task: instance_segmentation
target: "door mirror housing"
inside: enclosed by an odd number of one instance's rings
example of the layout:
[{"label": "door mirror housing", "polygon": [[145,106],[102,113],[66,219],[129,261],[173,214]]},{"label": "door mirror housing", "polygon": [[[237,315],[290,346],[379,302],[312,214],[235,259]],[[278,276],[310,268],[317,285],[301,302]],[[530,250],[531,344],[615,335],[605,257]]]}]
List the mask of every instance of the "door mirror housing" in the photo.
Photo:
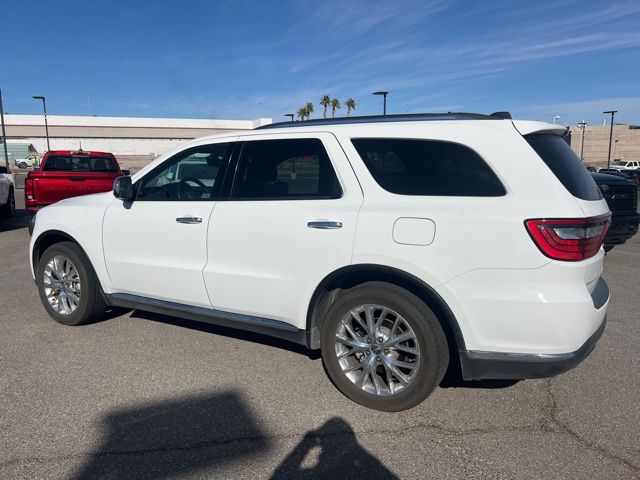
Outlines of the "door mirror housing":
[{"label": "door mirror housing", "polygon": [[130,176],[122,176],[117,178],[116,178],[113,184],[113,193],[115,197],[120,199],[124,201],[133,201],[133,189],[132,180]]}]

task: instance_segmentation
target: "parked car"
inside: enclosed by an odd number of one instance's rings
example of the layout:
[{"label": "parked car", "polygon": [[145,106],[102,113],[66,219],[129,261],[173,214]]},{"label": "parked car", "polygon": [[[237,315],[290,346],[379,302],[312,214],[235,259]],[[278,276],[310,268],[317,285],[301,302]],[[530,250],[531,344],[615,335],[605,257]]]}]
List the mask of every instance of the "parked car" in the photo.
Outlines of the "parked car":
[{"label": "parked car", "polygon": [[[610,291],[601,275],[605,252],[601,249],[611,215],[598,187],[563,138],[564,126],[474,114],[424,114],[349,118],[275,124],[249,132],[203,137],[157,159],[134,175],[117,178],[110,193],[67,199],[42,210],[37,216],[30,246],[31,266],[43,306],[51,317],[64,325],[77,325],[101,317],[107,305],[146,310],[267,334],[320,350],[331,381],[348,397],[368,407],[388,411],[405,410],[423,401],[441,381],[448,367],[459,366],[465,380],[551,377],[574,367],[590,353],[604,329]],[[187,163],[190,176],[174,175]]]},{"label": "parked car", "polygon": [[13,179],[5,166],[0,166],[0,216],[7,218],[15,215],[15,196],[14,194],[15,190]]},{"label": "parked car", "polygon": [[636,161],[628,160],[614,160],[611,164],[613,167],[617,167],[623,169],[640,169],[640,162]]},{"label": "parked car", "polygon": [[622,174],[613,174],[609,172],[605,173],[592,173],[591,175],[602,192],[612,214],[610,226],[604,241],[604,247],[605,251],[609,251],[617,245],[623,244],[637,233],[640,216],[637,211],[638,203],[638,188],[636,184]]},{"label": "parked car", "polygon": [[640,171],[630,170],[625,170],[612,168],[606,169],[608,168],[602,168],[598,170],[598,173],[601,173],[618,176],[618,177],[626,179],[630,181],[637,186],[640,186]]},{"label": "parked car", "polygon": [[45,154],[38,170],[29,172],[25,180],[25,187],[24,192],[26,209],[29,215],[29,232],[32,233],[34,216],[43,207],[67,198],[93,193],[110,191],[114,180],[123,174],[113,154],[105,152],[80,151],[50,151]]}]

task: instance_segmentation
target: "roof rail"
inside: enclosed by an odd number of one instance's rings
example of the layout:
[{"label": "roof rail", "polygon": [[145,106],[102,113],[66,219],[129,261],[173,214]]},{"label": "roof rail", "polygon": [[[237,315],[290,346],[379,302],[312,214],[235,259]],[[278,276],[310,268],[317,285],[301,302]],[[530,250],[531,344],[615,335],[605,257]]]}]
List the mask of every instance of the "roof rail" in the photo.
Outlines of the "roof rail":
[{"label": "roof rail", "polygon": [[401,122],[410,121],[428,121],[451,120],[495,120],[501,117],[496,116],[472,113],[454,112],[446,113],[425,113],[403,114],[342,117],[326,119],[317,119],[293,122],[289,121],[273,123],[257,127],[256,129],[265,129],[297,127],[324,125],[337,125],[346,124],[369,123]]}]

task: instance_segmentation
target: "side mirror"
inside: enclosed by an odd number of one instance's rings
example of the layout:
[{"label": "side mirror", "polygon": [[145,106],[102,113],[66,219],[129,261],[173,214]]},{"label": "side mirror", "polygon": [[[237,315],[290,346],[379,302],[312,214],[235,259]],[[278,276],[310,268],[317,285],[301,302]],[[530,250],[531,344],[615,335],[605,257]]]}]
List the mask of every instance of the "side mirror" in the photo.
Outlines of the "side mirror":
[{"label": "side mirror", "polygon": [[120,199],[124,201],[129,201],[133,200],[133,190],[132,181],[131,177],[127,176],[123,176],[116,178],[113,184],[113,193],[115,197]]},{"label": "side mirror", "polygon": [[125,169],[121,171],[124,176],[128,176],[130,175],[130,171],[131,170]]},{"label": "side mirror", "polygon": [[6,166],[0,166],[0,174],[7,174],[8,172],[8,170]]}]

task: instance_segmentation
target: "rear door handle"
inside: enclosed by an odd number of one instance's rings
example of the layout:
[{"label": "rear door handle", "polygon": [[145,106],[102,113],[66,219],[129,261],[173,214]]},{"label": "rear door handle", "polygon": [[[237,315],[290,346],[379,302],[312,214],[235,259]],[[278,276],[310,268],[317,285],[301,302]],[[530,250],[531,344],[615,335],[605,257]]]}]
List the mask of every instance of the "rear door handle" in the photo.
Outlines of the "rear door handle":
[{"label": "rear door handle", "polygon": [[202,218],[200,217],[177,217],[175,222],[186,224],[198,224],[202,223]]},{"label": "rear door handle", "polygon": [[323,229],[337,229],[342,228],[342,222],[332,221],[311,221],[307,223],[308,228]]}]

